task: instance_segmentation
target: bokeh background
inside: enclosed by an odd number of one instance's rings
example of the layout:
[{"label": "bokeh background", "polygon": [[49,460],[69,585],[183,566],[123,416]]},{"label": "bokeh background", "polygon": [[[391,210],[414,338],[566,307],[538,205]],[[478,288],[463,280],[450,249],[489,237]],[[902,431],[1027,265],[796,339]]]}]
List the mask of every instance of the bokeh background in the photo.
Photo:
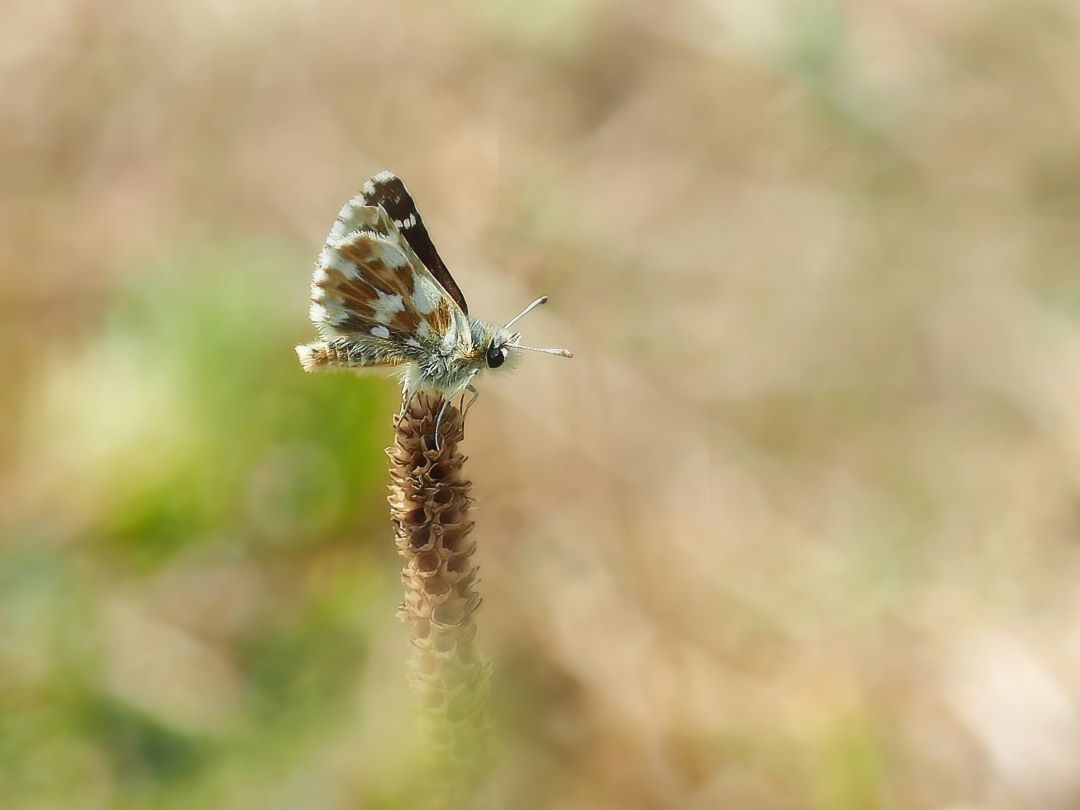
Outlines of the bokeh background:
[{"label": "bokeh background", "polygon": [[405,632],[392,615],[401,592],[385,501],[385,458],[398,392],[386,378],[301,374],[291,347],[312,335],[306,316],[311,265],[338,207],[380,168],[403,175],[476,314],[500,321],[542,292],[553,302],[523,325],[531,343],[573,347],[574,362],[532,355],[514,375],[485,379],[467,431],[482,573],[481,644],[494,663],[492,807],[542,809],[1077,808],[1080,798],[1080,6],[1070,0],[895,0],[883,3],[806,0],[373,2],[44,0],[5,7],[0,54],[0,808],[411,808],[424,773],[410,746]]}]

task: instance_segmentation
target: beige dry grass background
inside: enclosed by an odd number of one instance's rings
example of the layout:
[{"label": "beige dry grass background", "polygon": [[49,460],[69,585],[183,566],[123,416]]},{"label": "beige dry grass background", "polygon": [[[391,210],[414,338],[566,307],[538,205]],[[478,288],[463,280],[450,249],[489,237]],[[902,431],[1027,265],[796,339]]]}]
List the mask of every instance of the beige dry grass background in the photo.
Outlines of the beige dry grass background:
[{"label": "beige dry grass background", "polygon": [[405,177],[475,313],[498,321],[543,292],[553,301],[525,325],[529,341],[573,347],[574,362],[531,355],[513,376],[484,380],[466,432],[481,572],[480,648],[494,661],[492,806],[535,809],[918,808],[1001,810],[1080,807],[1080,152],[1080,6],[1069,0],[1010,2],[775,0],[480,2],[165,2],[45,0],[6,8],[0,34],[0,637],[0,806],[7,808],[408,808],[423,777],[410,749],[399,575],[385,503],[385,456],[397,394],[386,380],[302,376],[290,347],[310,337],[306,314],[310,265],[340,204],[373,172],[390,167]]}]

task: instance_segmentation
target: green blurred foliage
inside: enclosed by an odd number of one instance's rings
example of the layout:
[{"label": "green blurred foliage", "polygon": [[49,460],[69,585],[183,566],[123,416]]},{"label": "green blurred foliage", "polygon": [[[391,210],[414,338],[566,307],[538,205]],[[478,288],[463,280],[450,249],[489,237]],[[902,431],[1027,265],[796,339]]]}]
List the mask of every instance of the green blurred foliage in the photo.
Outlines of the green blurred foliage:
[{"label": "green blurred foliage", "polygon": [[[373,620],[385,624],[392,604],[393,569],[386,540],[384,447],[395,402],[393,386],[376,379],[303,375],[292,351],[293,289],[278,289],[266,266],[295,259],[288,247],[234,244],[203,247],[147,262],[130,275],[70,363],[85,370],[62,382],[51,406],[68,422],[63,449],[40,437],[68,496],[86,506],[78,547],[67,546],[65,514],[12,528],[0,563],[0,610],[11,655],[31,645],[41,660],[20,662],[43,671],[0,674],[6,693],[0,718],[0,804],[6,807],[93,806],[110,794],[122,798],[110,808],[227,806],[220,785],[238,771],[271,773],[276,763],[292,762],[344,720],[340,712],[364,663]],[[211,563],[222,556],[240,562],[257,557],[270,576],[280,567],[288,585],[271,597],[277,604],[235,632],[230,664],[243,687],[228,723],[210,733],[194,731],[114,696],[108,673],[105,624],[112,581],[140,582],[199,560]],[[103,397],[69,384],[90,376],[106,383]],[[316,576],[317,587],[298,587],[288,569]],[[134,655],[158,656],[151,633]],[[71,793],[86,779],[88,793],[80,798]]]},{"label": "green blurred foliage", "polygon": [[104,540],[116,543],[126,554],[150,564],[163,562],[189,544],[226,535],[245,543],[274,542],[276,535],[294,543],[321,542],[352,524],[357,503],[373,508],[379,499],[351,497],[351,493],[377,493],[382,483],[381,447],[386,443],[386,412],[392,409],[392,390],[379,380],[327,375],[311,379],[299,374],[288,336],[281,328],[290,314],[276,303],[296,304],[268,287],[275,277],[261,272],[273,254],[263,246],[234,247],[181,256],[140,270],[106,316],[101,341],[127,347],[135,375],[164,376],[170,384],[171,423],[159,424],[130,452],[152,456],[152,475],[116,479],[107,486],[115,500],[98,531]]}]

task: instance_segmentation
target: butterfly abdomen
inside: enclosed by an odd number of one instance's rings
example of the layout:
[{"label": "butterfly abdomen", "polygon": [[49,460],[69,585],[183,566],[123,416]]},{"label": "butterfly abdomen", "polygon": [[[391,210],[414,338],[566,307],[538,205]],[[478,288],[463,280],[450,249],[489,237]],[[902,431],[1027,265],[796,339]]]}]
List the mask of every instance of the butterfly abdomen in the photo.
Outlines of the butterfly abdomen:
[{"label": "butterfly abdomen", "polygon": [[388,355],[374,350],[370,347],[344,339],[333,340],[296,346],[296,351],[304,371],[309,372],[326,370],[393,366],[405,362],[402,358]]}]

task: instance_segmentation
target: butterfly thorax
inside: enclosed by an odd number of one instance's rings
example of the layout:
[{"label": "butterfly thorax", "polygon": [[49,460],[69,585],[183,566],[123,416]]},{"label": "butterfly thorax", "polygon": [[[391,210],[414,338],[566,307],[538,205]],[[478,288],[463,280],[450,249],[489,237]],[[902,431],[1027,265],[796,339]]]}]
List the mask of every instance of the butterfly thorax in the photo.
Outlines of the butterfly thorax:
[{"label": "butterfly thorax", "polygon": [[482,370],[488,367],[488,353],[493,347],[500,347],[510,341],[510,331],[474,318],[468,318],[468,330],[438,344],[427,346],[414,362],[402,369],[401,377],[406,391],[435,390],[448,395],[461,391]]}]

